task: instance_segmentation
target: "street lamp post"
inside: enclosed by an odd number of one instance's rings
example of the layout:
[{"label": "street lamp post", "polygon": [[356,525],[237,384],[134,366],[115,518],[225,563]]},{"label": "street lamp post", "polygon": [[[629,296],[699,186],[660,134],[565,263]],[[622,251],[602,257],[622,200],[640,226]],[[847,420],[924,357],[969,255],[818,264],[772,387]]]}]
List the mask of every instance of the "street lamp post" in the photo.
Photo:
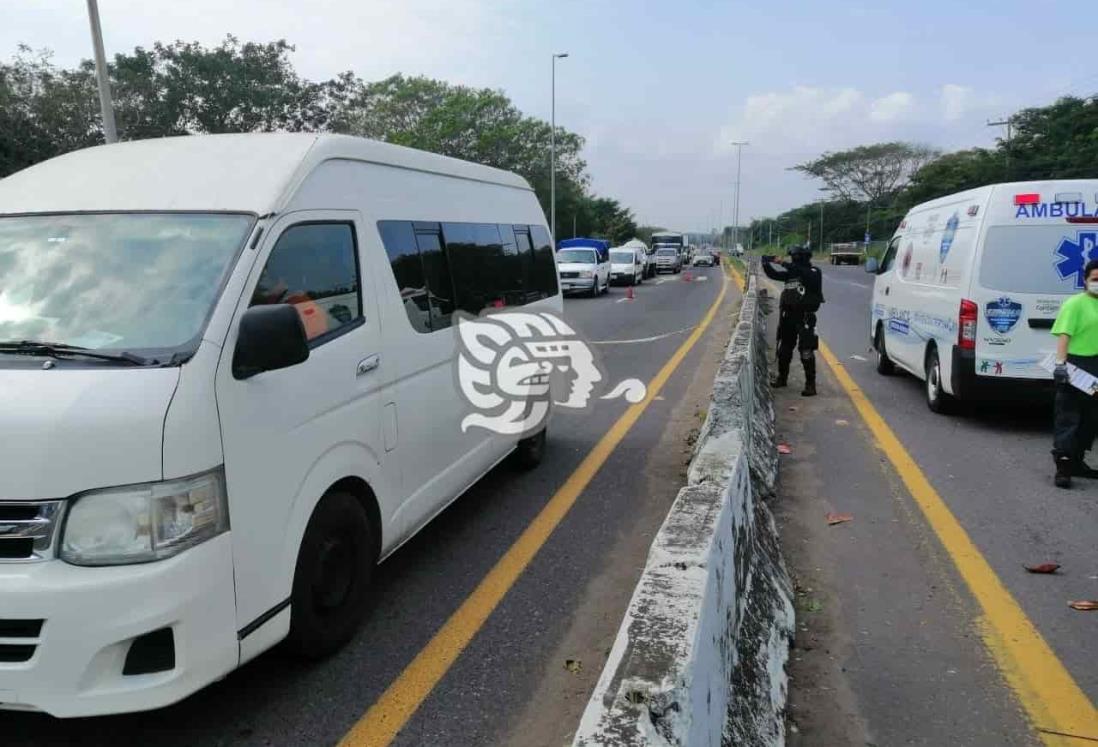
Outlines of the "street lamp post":
[{"label": "street lamp post", "polygon": [[555,247],[557,242],[556,223],[555,179],[555,68],[557,60],[568,57],[568,53],[553,53],[552,58],[551,114],[551,172],[550,176],[551,186],[550,206],[551,218],[550,217],[552,238]]},{"label": "street lamp post", "polygon": [[731,144],[735,146],[737,150],[737,164],[736,181],[735,198],[733,222],[733,237],[732,248],[734,251],[738,244],[739,212],[741,178],[741,164],[742,146],[750,144],[746,141],[733,141]]},{"label": "street lamp post", "polygon": [[97,4],[97,0],[87,0],[94,54],[105,142],[109,144],[114,143],[118,140],[109,84],[109,78],[102,38],[102,32]]}]

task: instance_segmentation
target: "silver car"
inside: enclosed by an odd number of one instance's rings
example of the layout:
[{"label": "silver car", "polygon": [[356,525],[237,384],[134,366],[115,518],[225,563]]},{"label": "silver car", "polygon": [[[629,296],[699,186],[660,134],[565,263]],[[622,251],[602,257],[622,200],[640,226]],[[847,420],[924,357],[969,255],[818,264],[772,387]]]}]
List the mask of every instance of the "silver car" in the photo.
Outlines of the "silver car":
[{"label": "silver car", "polygon": [[656,268],[656,273],[668,271],[676,274],[680,272],[682,267],[682,259],[679,250],[674,248],[658,248],[655,254]]}]

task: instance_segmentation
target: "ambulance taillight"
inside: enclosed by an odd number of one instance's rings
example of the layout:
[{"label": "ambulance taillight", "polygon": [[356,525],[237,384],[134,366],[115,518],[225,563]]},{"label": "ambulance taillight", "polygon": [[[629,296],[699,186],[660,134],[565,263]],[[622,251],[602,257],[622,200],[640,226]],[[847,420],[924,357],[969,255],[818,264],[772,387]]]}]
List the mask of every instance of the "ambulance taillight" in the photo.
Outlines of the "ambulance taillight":
[{"label": "ambulance taillight", "polygon": [[976,345],[978,306],[972,300],[962,299],[960,303],[959,318],[958,346],[964,350],[974,350]]}]

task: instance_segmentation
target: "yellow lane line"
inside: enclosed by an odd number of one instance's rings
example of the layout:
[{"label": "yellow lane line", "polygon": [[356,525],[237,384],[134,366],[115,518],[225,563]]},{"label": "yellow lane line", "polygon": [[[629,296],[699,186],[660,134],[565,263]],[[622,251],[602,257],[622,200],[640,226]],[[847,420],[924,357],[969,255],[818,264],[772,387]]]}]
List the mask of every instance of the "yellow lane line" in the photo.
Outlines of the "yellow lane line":
[{"label": "yellow lane line", "polygon": [[527,567],[603,464],[641,416],[712,322],[725,296],[728,283],[724,280],[717,296],[700,323],[649,383],[645,400],[630,406],[603,436],[561,487],[473,591],[379,698],[341,740],[341,747],[382,747],[391,743],[485,623],[490,615]]},{"label": "yellow lane line", "polygon": [[983,613],[977,624],[985,645],[1046,746],[1079,745],[1084,741],[1098,740],[1098,712],[1010,593],[898,438],[829,348],[821,342],[820,352],[875,438],[876,444],[891,462],[980,606]]}]

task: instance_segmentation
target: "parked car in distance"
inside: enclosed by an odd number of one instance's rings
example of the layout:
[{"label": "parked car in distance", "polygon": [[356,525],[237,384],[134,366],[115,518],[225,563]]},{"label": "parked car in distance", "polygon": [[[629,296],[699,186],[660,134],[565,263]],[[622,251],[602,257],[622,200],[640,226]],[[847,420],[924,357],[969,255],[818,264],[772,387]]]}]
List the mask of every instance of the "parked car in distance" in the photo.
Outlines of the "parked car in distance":
[{"label": "parked car in distance", "polygon": [[557,263],[560,280],[560,288],[563,293],[571,293],[582,292],[594,297],[608,291],[610,282],[610,267],[609,256],[604,260],[600,252],[595,248],[561,248],[557,253]]},{"label": "parked car in distance", "polygon": [[661,247],[657,249],[655,256],[656,262],[656,272],[665,272],[680,273],[682,266],[682,256],[678,248],[670,247]]},{"label": "parked car in distance", "polygon": [[646,279],[655,276],[655,270],[654,249],[649,246],[639,239],[635,238],[624,243],[621,248],[629,248],[638,249],[641,251],[644,264],[644,278]]},{"label": "parked car in distance", "polygon": [[711,267],[718,263],[715,255],[708,251],[699,251],[694,257],[692,262],[693,266],[704,266]]},{"label": "parked car in distance", "polygon": [[610,279],[611,283],[631,285],[638,285],[642,283],[645,275],[646,259],[644,250],[640,248],[615,247],[610,249]]},{"label": "parked car in distance", "polygon": [[94,147],[55,157],[0,180],[0,266],[4,267],[3,336],[0,340],[0,428],[19,442],[0,458],[0,707],[70,718],[167,707],[226,675],[280,642],[304,657],[328,656],[353,637],[369,607],[375,567],[508,455],[531,467],[544,450],[545,432],[512,434],[462,426],[472,407],[458,389],[457,313],[496,308],[562,313],[554,253],[544,214],[529,183],[513,173],[390,144],[338,135],[278,133],[180,136]]}]

